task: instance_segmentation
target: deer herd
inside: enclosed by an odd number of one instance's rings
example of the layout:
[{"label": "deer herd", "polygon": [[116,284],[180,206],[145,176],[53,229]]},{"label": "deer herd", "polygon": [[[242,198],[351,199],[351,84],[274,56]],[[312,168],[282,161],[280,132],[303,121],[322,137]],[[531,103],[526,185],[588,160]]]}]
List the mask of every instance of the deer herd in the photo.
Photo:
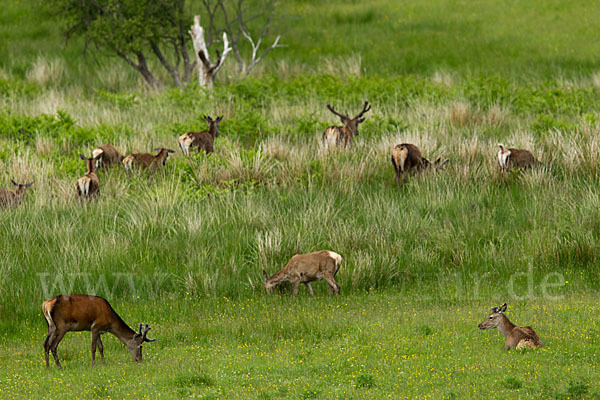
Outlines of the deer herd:
[{"label": "deer herd", "polygon": [[[57,296],[42,303],[43,315],[48,325],[48,333],[44,343],[46,366],[49,366],[49,353],[52,352],[56,365],[61,367],[56,348],[68,331],[91,331],[92,366],[94,365],[96,349],[104,362],[103,346],[100,335],[108,332],[116,336],[127,348],[136,362],[142,361],[142,344],[156,340],[146,338],[151,326],[141,323],[137,332],[130,328],[119,316],[105,299],[90,295],[71,294]],[[305,285],[310,295],[314,296],[311,282],[325,280],[329,286],[330,294],[340,294],[340,287],[335,279],[342,262],[342,257],[329,249],[305,254],[294,255],[286,266],[271,276],[263,270],[265,291],[269,293],[277,286],[285,282],[293,284],[292,295],[296,297],[301,283]],[[155,148],[156,155],[148,153],[133,153],[124,157],[111,143],[94,148],[90,158],[80,154],[80,158],[86,163],[87,172],[77,180],[76,189],[80,201],[92,199],[100,194],[100,183],[96,171],[122,164],[129,175],[135,170],[146,170],[153,175],[158,168],[165,165],[168,157],[175,151],[167,148]],[[516,327],[505,315],[507,305],[492,308],[492,314],[479,324],[480,329],[497,329],[505,338],[505,349],[532,348],[543,345],[536,333],[531,327]],[[431,169],[441,169],[451,160],[438,158],[432,163],[424,157],[416,145],[409,143],[400,143],[392,149],[391,160],[397,185],[401,186],[406,182],[408,174]],[[364,116],[372,106],[365,100],[361,111],[352,118],[335,110],[333,106],[327,104],[327,109],[341,119],[342,126],[330,126],[323,132],[322,141],[324,149],[336,147],[348,148],[352,145],[353,137],[358,134],[358,125],[366,120]],[[224,116],[213,119],[209,116],[204,116],[209,129],[201,132],[188,132],[177,138],[182,155],[189,156],[192,151],[213,153],[215,139],[219,134],[219,124]],[[505,172],[514,168],[527,169],[539,163],[529,150],[508,148],[500,143],[497,156],[500,171]],[[26,191],[34,183],[19,184],[11,180],[16,189],[0,189],[0,208],[15,207],[21,203]]]}]

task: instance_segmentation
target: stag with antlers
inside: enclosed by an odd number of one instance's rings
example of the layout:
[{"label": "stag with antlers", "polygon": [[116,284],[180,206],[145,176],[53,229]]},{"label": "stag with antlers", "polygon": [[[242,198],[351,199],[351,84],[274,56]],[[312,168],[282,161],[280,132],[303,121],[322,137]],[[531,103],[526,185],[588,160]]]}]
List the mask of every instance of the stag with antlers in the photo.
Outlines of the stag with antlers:
[{"label": "stag with antlers", "polygon": [[343,144],[344,148],[351,146],[354,135],[358,135],[358,125],[365,121],[364,114],[372,108],[367,101],[365,101],[362,110],[353,118],[338,112],[332,106],[328,104],[327,107],[331,112],[340,118],[344,126],[331,126],[327,128],[323,134],[323,142],[326,149],[330,147]]}]

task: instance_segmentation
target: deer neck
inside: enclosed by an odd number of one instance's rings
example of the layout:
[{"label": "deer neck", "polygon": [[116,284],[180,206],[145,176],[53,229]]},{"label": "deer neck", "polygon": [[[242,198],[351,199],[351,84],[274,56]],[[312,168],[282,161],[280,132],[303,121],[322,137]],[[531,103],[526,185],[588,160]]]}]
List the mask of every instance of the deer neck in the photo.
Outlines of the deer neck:
[{"label": "deer neck", "polygon": [[282,283],[283,282],[288,280],[288,274],[283,270],[279,271],[269,278],[269,282],[273,284],[274,285],[278,285]]},{"label": "deer neck", "polygon": [[112,326],[109,331],[115,335],[122,343],[126,345],[135,337],[136,333],[126,324],[122,320]]},{"label": "deer neck", "polygon": [[505,338],[509,336],[514,328],[515,328],[515,325],[504,315],[502,315],[502,320],[500,324],[499,324],[497,328],[500,332]]},{"label": "deer neck", "polygon": [[212,124],[209,126],[209,130],[208,133],[214,138],[216,137],[218,132],[218,128],[216,124]]}]

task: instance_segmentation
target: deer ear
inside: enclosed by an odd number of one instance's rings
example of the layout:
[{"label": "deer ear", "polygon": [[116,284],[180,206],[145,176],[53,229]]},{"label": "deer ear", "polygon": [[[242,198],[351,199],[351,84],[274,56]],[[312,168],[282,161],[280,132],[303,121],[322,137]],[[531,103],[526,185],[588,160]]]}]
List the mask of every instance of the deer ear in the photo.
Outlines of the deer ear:
[{"label": "deer ear", "polygon": [[11,178],[11,183],[15,186],[20,186],[12,179]]},{"label": "deer ear", "polygon": [[167,149],[167,152],[170,153],[175,153],[175,151],[170,149]]},{"label": "deer ear", "polygon": [[30,187],[35,183],[33,182],[29,182],[31,183],[25,184],[25,187],[26,189]]},{"label": "deer ear", "polygon": [[356,122],[361,123],[362,123],[367,119],[365,118],[361,118]]},{"label": "deer ear", "polygon": [[213,119],[209,116],[205,115],[203,116],[206,122],[210,123],[212,120]]},{"label": "deer ear", "polygon": [[263,276],[264,276],[266,282],[269,278],[269,277],[265,270],[261,271],[263,272]]},{"label": "deer ear", "polygon": [[217,118],[217,122],[219,122],[223,119],[223,115],[221,115]]},{"label": "deer ear", "polygon": [[500,307],[499,312],[503,313],[502,312],[506,311],[507,307],[507,304],[505,303]]},{"label": "deer ear", "polygon": [[79,154],[79,156],[82,160],[87,161],[87,159],[83,154]]}]

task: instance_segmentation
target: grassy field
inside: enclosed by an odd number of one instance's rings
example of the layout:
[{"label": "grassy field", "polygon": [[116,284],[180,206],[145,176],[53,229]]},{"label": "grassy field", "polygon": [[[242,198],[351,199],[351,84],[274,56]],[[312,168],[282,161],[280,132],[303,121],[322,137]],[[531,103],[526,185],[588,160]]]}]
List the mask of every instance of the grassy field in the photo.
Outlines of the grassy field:
[{"label": "grassy field", "polygon": [[[329,398],[545,398],[572,399],[600,397],[598,382],[599,327],[595,321],[598,309],[600,224],[600,76],[597,25],[600,10],[594,2],[388,1],[292,1],[279,5],[280,23],[285,48],[274,50],[249,79],[237,81],[232,63],[226,66],[210,94],[196,88],[148,90],[132,69],[104,53],[81,57],[82,44],[76,39],[65,46],[59,26],[48,11],[32,0],[0,1],[0,175],[0,186],[8,188],[11,179],[36,182],[18,209],[0,210],[0,398]],[[59,348],[64,370],[43,368],[43,345],[46,329],[40,303],[59,293],[94,293],[107,298],[127,323],[149,322],[157,342],[146,345],[144,362],[137,366],[114,337],[105,339],[107,364],[90,368],[89,334],[68,334]],[[100,172],[101,198],[84,206],[77,201],[74,181],[86,171],[78,155],[109,141],[125,154],[164,146],[179,150],[152,179],[143,173],[128,177],[121,168]],[[285,285],[271,297],[264,295],[262,269],[275,273],[293,254],[329,248],[343,255],[340,297],[328,297],[326,283],[314,284],[316,298],[309,299],[303,287],[295,300]],[[546,346],[540,350],[504,352],[500,334],[476,329],[492,307],[508,301],[508,316],[514,323],[533,326]],[[389,158],[394,144],[413,142],[430,158],[450,157],[448,168],[411,177],[405,187],[397,188]],[[350,150],[324,152],[319,143],[324,128],[339,121],[325,107],[326,103],[351,114],[358,112],[365,99],[373,105]],[[224,116],[214,155],[181,156],[176,139],[184,131],[205,129],[203,114]],[[495,158],[498,142],[531,150],[543,163],[529,172],[500,175]]]}]

